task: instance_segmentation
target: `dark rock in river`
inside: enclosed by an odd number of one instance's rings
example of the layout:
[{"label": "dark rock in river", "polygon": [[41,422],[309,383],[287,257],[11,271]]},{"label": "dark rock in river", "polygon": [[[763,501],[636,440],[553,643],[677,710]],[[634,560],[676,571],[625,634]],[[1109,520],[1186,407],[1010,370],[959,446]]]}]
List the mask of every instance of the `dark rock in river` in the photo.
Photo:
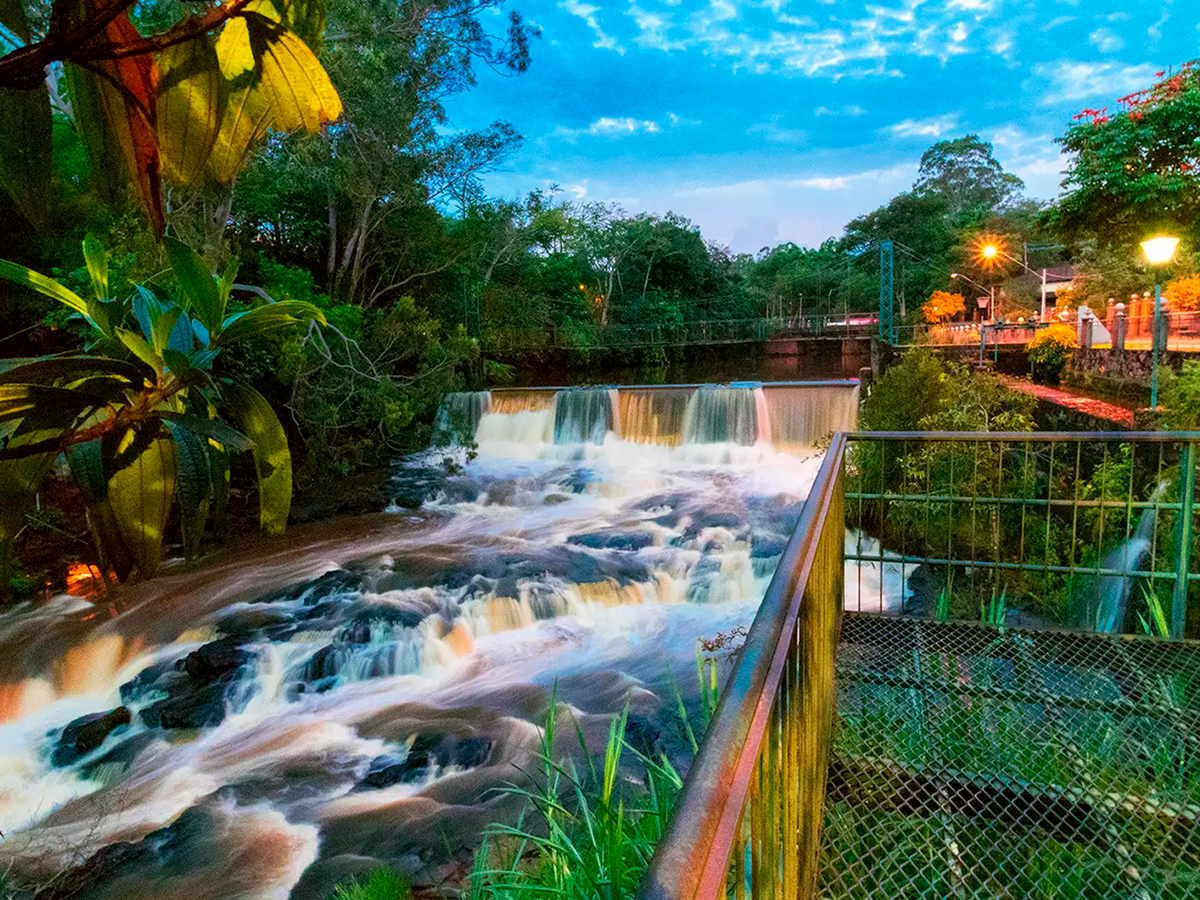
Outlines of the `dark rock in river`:
[{"label": "dark rock in river", "polygon": [[200,682],[207,682],[232,678],[237,671],[250,660],[251,655],[240,648],[241,638],[228,637],[204,645],[187,656],[184,661],[183,668],[190,677]]},{"label": "dark rock in river", "polygon": [[169,729],[189,729],[209,727],[219,724],[225,717],[225,695],[226,685],[222,682],[215,682],[210,684],[194,688],[183,693],[152,704],[141,712],[141,718],[148,726]]},{"label": "dark rock in river", "polygon": [[636,551],[652,545],[654,541],[653,535],[644,532],[615,529],[606,529],[579,535],[573,535],[567,538],[567,543],[597,549],[607,549],[631,551]]},{"label": "dark rock in river", "polygon": [[68,765],[98,748],[115,729],[131,724],[132,718],[128,708],[121,706],[106,713],[98,713],[86,715],[75,720],[66,725],[51,756],[52,763],[56,766]]},{"label": "dark rock in river", "polygon": [[403,760],[390,756],[377,757],[372,763],[370,770],[361,783],[360,788],[378,789],[400,783],[409,783],[421,780],[433,769],[443,769],[449,766],[461,768],[474,768],[485,764],[493,746],[492,740],[482,737],[467,737],[434,733],[417,735]]}]

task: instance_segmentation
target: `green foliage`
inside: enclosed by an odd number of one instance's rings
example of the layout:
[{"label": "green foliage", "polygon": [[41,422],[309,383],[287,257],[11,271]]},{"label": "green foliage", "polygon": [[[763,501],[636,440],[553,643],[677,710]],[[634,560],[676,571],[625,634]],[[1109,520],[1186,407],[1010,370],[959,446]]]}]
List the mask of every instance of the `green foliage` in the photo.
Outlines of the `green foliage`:
[{"label": "green foliage", "polygon": [[1178,374],[1168,367],[1161,367],[1159,376],[1160,404],[1165,409],[1164,420],[1168,428],[1172,430],[1195,431],[1200,429],[1200,362],[1185,359]]},{"label": "green foliage", "polygon": [[425,445],[430,435],[424,423],[431,422],[442,394],[462,388],[461,368],[479,352],[460,327],[446,334],[439,322],[408,296],[383,309],[365,312],[360,332],[345,333],[333,327],[311,332],[283,346],[278,374],[291,386],[290,407],[308,453],[305,470],[309,478],[318,479],[381,463],[393,456]]},{"label": "green foliage", "polygon": [[[124,299],[113,299],[108,256],[91,238],[83,245],[90,286],[87,299],[55,280],[12,263],[0,262],[0,276],[64,304],[83,324],[90,344],[88,353],[0,362],[0,496],[7,501],[0,523],[0,544],[10,544],[55,454],[66,451],[75,478],[89,503],[89,520],[102,562],[123,579],[134,565],[147,578],[157,569],[170,510],[178,503],[187,554],[196,555],[214,490],[215,461],[228,449],[254,449],[259,468],[264,528],[279,531],[286,521],[291,494],[291,468],[282,428],[270,406],[248,386],[218,382],[212,365],[222,352],[245,341],[270,336],[305,322],[324,322],[320,309],[300,301],[275,302],[264,296],[255,305],[230,311],[236,265],[217,277],[190,247],[168,240],[171,276],[138,285]],[[251,440],[214,416],[218,404],[228,406]]]},{"label": "green foliage", "polygon": [[412,895],[411,889],[403,878],[391,869],[379,868],[369,873],[365,879],[338,887],[327,900],[408,900]]}]

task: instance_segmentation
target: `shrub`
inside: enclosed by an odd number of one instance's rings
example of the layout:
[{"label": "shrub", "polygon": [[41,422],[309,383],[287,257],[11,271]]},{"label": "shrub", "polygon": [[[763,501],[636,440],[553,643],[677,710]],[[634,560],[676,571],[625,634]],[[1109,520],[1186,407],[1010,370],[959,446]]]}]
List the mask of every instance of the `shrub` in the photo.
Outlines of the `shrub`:
[{"label": "shrub", "polygon": [[1040,383],[1058,383],[1077,343],[1074,329],[1067,325],[1053,324],[1039,331],[1027,346],[1028,357],[1033,365],[1034,380]]}]

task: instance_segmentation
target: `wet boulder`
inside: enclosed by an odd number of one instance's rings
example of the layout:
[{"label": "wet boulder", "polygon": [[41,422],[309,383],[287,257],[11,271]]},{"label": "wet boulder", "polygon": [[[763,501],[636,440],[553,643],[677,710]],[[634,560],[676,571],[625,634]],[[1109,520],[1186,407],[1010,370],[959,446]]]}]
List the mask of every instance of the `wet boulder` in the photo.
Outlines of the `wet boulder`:
[{"label": "wet boulder", "polygon": [[190,689],[152,704],[141,711],[141,718],[148,726],[168,729],[195,729],[215,726],[225,718],[225,683],[219,681]]},{"label": "wet boulder", "polygon": [[631,531],[612,528],[567,537],[567,543],[599,550],[613,550],[636,551],[652,545],[654,541],[653,535],[642,531]]},{"label": "wet boulder", "polygon": [[207,682],[230,679],[244,665],[251,659],[251,655],[240,647],[243,639],[235,637],[227,637],[204,645],[188,655],[183,662],[183,669],[193,679],[199,682]]},{"label": "wet boulder", "polygon": [[51,761],[56,766],[68,765],[100,747],[108,736],[121,727],[129,725],[132,719],[129,709],[123,705],[105,713],[96,713],[83,716],[65,726],[51,755]]},{"label": "wet boulder", "polygon": [[766,559],[781,556],[789,540],[787,536],[763,531],[752,532],[751,543],[751,558],[756,559]]},{"label": "wet boulder", "polygon": [[365,789],[378,789],[401,783],[413,783],[427,776],[431,770],[453,767],[464,769],[477,767],[486,763],[494,743],[488,738],[432,733],[417,735],[403,760],[393,756],[383,756],[375,759],[359,787]]}]

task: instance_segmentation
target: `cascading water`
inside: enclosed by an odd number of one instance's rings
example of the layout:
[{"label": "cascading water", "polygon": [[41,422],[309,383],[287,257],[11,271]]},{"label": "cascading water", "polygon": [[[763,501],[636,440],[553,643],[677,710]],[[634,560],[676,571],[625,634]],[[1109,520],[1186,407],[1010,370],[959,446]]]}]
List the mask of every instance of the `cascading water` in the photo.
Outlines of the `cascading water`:
[{"label": "cascading water", "polygon": [[576,388],[561,391],[555,396],[554,411],[554,443],[559,445],[602,444],[608,434],[619,430],[619,418],[616,390],[611,388]]},{"label": "cascading water", "polygon": [[684,442],[692,444],[733,444],[747,446],[770,441],[770,417],[763,388],[755,385],[732,385],[728,386],[702,386],[693,395],[686,410],[684,425]]},{"label": "cascading water", "polygon": [[453,392],[445,395],[436,415],[433,432],[434,444],[455,444],[462,445],[473,441],[483,416],[490,411],[492,397],[489,391],[476,391],[472,392]]},{"label": "cascading water", "polygon": [[1150,552],[1157,520],[1157,506],[1150,506],[1142,511],[1133,534],[1126,540],[1101,558],[1100,569],[1122,573],[1101,575],[1097,580],[1092,610],[1084,627],[1094,627],[1095,631],[1102,633],[1119,633],[1126,630],[1130,596],[1138,577],[1136,573],[1146,555]]},{"label": "cascading water", "polygon": [[[467,420],[478,411],[478,457],[448,471],[443,449],[402,462],[398,490],[420,481],[424,507],[293,530],[282,539],[191,571],[166,575],[95,604],[71,598],[0,614],[0,868],[19,882],[74,877],[80,900],[142,900],[198,896],[211,900],[324,900],[336,883],[382,864],[399,869],[417,885],[453,885],[469,867],[469,854],[489,821],[515,821],[521,804],[495,789],[531,771],[552,697],[565,753],[578,746],[575,725],[591,749],[603,747],[612,716],[629,707],[630,732],[643,752],[666,752],[684,763],[675,691],[694,704],[696,640],[750,624],[820,462],[775,451],[765,427],[771,387],[723,388],[511,392],[447,399]],[[877,573],[881,606],[897,606],[905,584],[888,569]],[[852,404],[853,387],[831,387]]]}]

